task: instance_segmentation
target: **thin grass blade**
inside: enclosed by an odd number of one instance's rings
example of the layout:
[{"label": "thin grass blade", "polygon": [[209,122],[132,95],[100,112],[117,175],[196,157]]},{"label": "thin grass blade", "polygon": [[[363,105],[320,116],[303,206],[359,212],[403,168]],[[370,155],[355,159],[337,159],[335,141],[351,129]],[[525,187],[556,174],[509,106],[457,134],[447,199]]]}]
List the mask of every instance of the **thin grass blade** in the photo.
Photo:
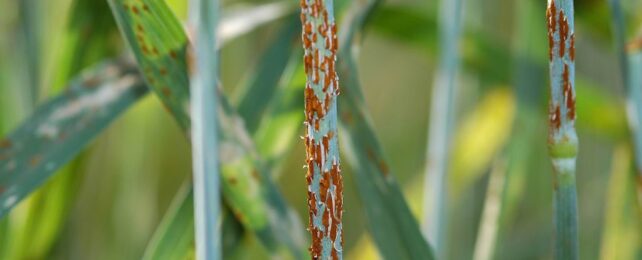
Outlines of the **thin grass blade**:
[{"label": "thin grass blade", "polygon": [[635,196],[636,190],[636,184],[634,181],[638,174],[631,172],[632,168],[636,167],[632,155],[631,147],[626,144],[622,143],[615,148],[613,154],[608,187],[606,203],[604,213],[604,229],[601,241],[600,254],[599,258],[604,260],[611,259],[639,259],[642,253],[639,248],[642,248],[642,236],[640,232],[642,225],[638,213],[634,210],[636,202]]},{"label": "thin grass blade", "polygon": [[186,185],[176,194],[168,210],[148,245],[142,258],[144,260],[161,260],[184,259],[193,251],[194,241],[194,212],[192,192],[191,186]]}]

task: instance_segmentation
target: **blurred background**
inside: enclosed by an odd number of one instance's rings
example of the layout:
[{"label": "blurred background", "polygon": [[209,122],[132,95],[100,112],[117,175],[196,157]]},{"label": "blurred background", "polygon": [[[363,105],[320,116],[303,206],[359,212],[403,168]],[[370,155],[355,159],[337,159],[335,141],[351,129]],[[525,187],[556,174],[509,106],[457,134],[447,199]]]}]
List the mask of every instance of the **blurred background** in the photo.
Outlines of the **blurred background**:
[{"label": "blurred background", "polygon": [[[500,259],[551,259],[553,251],[552,191],[551,168],[546,145],[548,76],[545,0],[464,0],[462,39],[460,49],[461,66],[457,77],[455,121],[449,177],[448,259],[470,259],[473,255],[492,172],[501,172],[509,187],[502,198],[505,208],[499,226],[496,257]],[[147,95],[119,118],[76,158],[0,222],[0,259],[138,259],[178,189],[191,175],[191,151],[187,139],[154,95]],[[625,95],[613,42],[610,13],[606,0],[576,0],[577,131],[580,141],[577,176],[580,232],[580,251],[583,259],[641,259],[642,224],[636,202],[632,154],[625,113]],[[365,98],[372,122],[390,163],[389,167],[402,186],[407,200],[417,217],[421,221],[427,137],[433,79],[439,56],[438,1],[390,0],[382,4],[369,20],[357,60]],[[126,49],[105,0],[2,0],[0,4],[0,133],[4,136],[17,127],[38,104],[64,90],[67,81],[82,70],[106,58],[120,56]],[[239,86],[250,76],[257,61],[287,19],[283,18],[267,24],[230,41],[221,50],[221,78],[226,94],[234,102],[238,102]],[[366,229],[361,202],[355,190],[350,166],[345,163],[342,171],[345,177],[344,256],[348,259],[372,259],[378,256]],[[279,186],[289,202],[307,223],[304,142],[295,141],[276,165]],[[265,257],[257,240],[247,234],[242,241],[242,250],[227,253],[230,259],[261,259]],[[629,39],[636,37],[642,1],[623,0]],[[224,14],[268,1],[222,0]],[[166,0],[181,19],[186,17],[186,0]]]}]

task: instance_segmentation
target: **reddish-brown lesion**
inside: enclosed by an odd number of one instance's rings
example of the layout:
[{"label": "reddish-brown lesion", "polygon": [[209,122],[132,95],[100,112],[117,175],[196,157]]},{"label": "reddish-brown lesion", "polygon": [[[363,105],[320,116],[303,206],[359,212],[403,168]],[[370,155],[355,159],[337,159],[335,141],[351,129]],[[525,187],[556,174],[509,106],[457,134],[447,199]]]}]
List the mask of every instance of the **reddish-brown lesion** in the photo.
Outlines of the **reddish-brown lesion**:
[{"label": "reddish-brown lesion", "polygon": [[549,111],[549,126],[553,127],[554,129],[552,130],[556,130],[560,128],[561,124],[561,114],[559,105],[555,104]]},{"label": "reddish-brown lesion", "polygon": [[556,7],[554,1],[551,1],[546,11],[547,23],[547,27],[548,31],[547,31],[549,47],[549,60],[552,60],[553,56],[554,42],[554,33],[556,30],[557,25],[556,22],[556,12],[557,14]]},{"label": "reddish-brown lesion", "polygon": [[566,64],[564,64],[563,75],[562,73],[563,83],[563,88],[564,102],[566,106],[567,112],[567,117],[570,121],[575,119],[575,96],[573,92],[573,88],[570,81],[569,76],[569,66]]},{"label": "reddish-brown lesion", "polygon": [[170,88],[166,86],[161,89],[163,96],[167,97],[171,96],[171,92],[172,93]]},{"label": "reddish-brown lesion", "polygon": [[575,37],[574,32],[571,36],[570,41],[570,48],[569,52],[571,61],[574,61],[575,59]]},{"label": "reddish-brown lesion", "polygon": [[38,165],[42,160],[42,156],[40,155],[35,155],[31,157],[29,161],[29,165],[32,167],[34,167]]},{"label": "reddish-brown lesion", "polygon": [[0,142],[0,148],[4,149],[8,149],[12,147],[12,142],[8,139],[2,139]]},{"label": "reddish-brown lesion", "polygon": [[559,11],[559,20],[558,18],[559,25],[559,34],[560,38],[559,51],[559,56],[560,58],[564,56],[565,55],[566,47],[566,40],[568,39],[569,29],[568,21],[566,16],[563,11]]},{"label": "reddish-brown lesion", "polygon": [[[566,43],[570,38],[569,49],[569,55],[571,60],[575,60],[575,49],[574,44],[575,38],[574,34],[569,35],[570,31],[570,27],[568,23],[568,19],[563,10],[558,11],[554,1],[551,1],[546,11],[547,25],[547,32],[549,47],[549,60],[553,60],[553,54],[556,43],[559,43],[558,50],[558,54],[561,59],[566,53]],[[558,42],[554,39],[555,32],[559,32],[559,37]]]}]

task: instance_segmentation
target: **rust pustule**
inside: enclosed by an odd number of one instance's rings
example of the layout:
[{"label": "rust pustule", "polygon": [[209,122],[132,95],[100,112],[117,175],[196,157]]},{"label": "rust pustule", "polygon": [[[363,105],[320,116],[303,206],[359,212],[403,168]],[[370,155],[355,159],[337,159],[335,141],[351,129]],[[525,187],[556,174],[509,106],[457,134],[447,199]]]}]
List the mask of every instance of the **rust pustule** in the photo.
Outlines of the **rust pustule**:
[{"label": "rust pustule", "polygon": [[83,87],[85,88],[92,89],[99,85],[100,81],[101,80],[97,77],[89,77],[83,81]]},{"label": "rust pustule", "polygon": [[166,97],[172,96],[171,95],[171,91],[169,87],[163,87],[161,90],[163,95]]},{"label": "rust pustule", "polygon": [[305,92],[305,98],[306,104],[305,108],[306,112],[306,117],[309,124],[312,121],[319,120],[316,118],[321,118],[325,116],[325,105],[321,103],[321,102],[316,95],[311,87],[306,87]]},{"label": "rust pustule", "polygon": [[172,59],[177,59],[177,54],[174,50],[170,50],[169,54]]},{"label": "rust pustule", "polygon": [[575,118],[575,95],[574,95],[572,86],[569,79],[569,66],[566,64],[564,64],[563,77],[563,91],[564,99],[567,110],[567,116],[569,120],[574,120]]},{"label": "rust pustule", "polygon": [[162,67],[159,69],[159,72],[161,76],[166,76],[168,72],[166,68]]},{"label": "rust pustule", "polygon": [[387,164],[386,165],[385,161],[381,160],[379,164],[379,167],[385,178],[386,177],[387,177],[389,173],[389,170]]},{"label": "rust pustule", "polygon": [[567,18],[563,11],[559,11],[559,38],[560,36],[559,56],[562,57],[564,56],[566,48],[566,42],[568,38],[569,28]]},{"label": "rust pustule", "polygon": [[550,110],[549,115],[549,125],[555,129],[553,130],[556,130],[560,128],[561,124],[561,114],[559,105],[554,105],[554,107]]},{"label": "rust pustule", "polygon": [[139,9],[135,6],[131,6],[133,7],[131,8],[133,13],[137,15],[141,14],[140,13]]},{"label": "rust pustule", "polygon": [[12,142],[8,139],[2,139],[0,142],[0,148],[4,149],[8,149],[12,147]]},{"label": "rust pustule", "polygon": [[571,61],[574,61],[575,59],[575,37],[574,33],[573,33],[570,38],[570,48],[569,52]]},{"label": "rust pustule", "polygon": [[253,169],[252,172],[252,176],[255,180],[260,181],[261,181],[261,176],[258,170],[257,169]]},{"label": "rust pustule", "polygon": [[32,167],[34,167],[38,165],[41,161],[42,160],[42,156],[40,155],[35,155],[31,157],[29,161],[29,165]]},{"label": "rust pustule", "polygon": [[549,48],[549,60],[552,60],[554,45],[554,33],[556,30],[557,25],[556,22],[556,15],[557,13],[555,3],[551,1],[549,6],[548,6],[546,11],[547,21],[548,36]]}]

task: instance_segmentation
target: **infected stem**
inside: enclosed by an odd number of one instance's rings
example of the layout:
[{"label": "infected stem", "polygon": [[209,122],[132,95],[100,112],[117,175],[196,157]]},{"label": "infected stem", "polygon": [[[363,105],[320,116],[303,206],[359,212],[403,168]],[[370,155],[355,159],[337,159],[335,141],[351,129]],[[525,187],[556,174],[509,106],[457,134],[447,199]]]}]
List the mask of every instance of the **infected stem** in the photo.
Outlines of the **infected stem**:
[{"label": "infected stem", "polygon": [[301,0],[302,39],[304,50],[304,61],[307,80],[305,90],[305,117],[306,132],[305,141],[306,149],[309,219],[309,228],[312,238],[310,249],[312,259],[342,259],[343,243],[342,225],[343,183],[340,169],[337,134],[337,111],[336,98],[339,93],[338,78],[335,71],[335,62],[338,45],[332,0]]},{"label": "infected stem", "polygon": [[554,192],[555,252],[556,259],[579,259],[578,247],[577,200],[575,180],[576,162],[578,147],[578,140],[575,130],[575,95],[574,80],[575,76],[574,17],[573,2],[569,0],[549,0],[546,13],[549,45],[549,65],[551,98],[549,104],[549,129],[548,144],[554,172],[553,180]]}]

